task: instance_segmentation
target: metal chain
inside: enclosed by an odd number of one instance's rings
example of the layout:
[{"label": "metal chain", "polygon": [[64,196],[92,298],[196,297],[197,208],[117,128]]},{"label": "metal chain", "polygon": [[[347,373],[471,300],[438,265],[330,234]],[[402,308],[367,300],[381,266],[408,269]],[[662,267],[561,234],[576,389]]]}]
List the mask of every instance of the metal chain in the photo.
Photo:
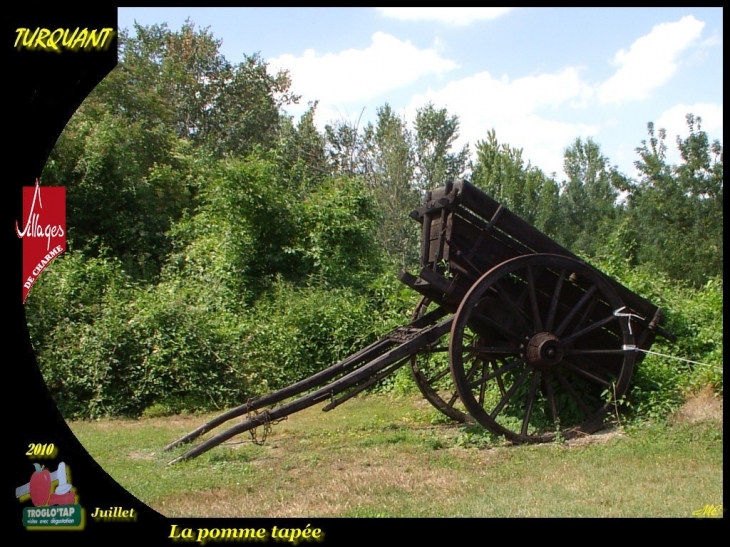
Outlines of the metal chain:
[{"label": "metal chain", "polygon": [[257,445],[262,446],[265,442],[271,428],[270,423],[268,410],[265,410],[261,412],[256,412],[252,415],[250,412],[248,418],[250,420],[260,415],[263,415],[263,425],[262,432],[263,434],[261,439],[259,439],[257,433],[258,427],[255,427],[249,430],[250,437],[252,442]]},{"label": "metal chain", "polygon": [[269,410],[266,409],[260,412],[249,412],[247,417],[250,421],[259,416],[263,417],[263,422],[261,425],[262,429],[262,433],[261,437],[257,434],[258,426],[251,429],[249,431],[250,436],[253,443],[260,446],[264,445],[268,436],[272,430],[272,426],[277,424],[287,419],[287,416],[271,421]]}]

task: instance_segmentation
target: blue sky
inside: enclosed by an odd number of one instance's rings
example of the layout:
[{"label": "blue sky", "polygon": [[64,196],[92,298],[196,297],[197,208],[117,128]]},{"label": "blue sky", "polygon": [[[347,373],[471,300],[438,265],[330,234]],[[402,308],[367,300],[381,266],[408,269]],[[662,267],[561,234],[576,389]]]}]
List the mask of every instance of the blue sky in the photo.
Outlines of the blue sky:
[{"label": "blue sky", "polygon": [[549,174],[555,171],[562,180],[562,152],[577,138],[593,137],[612,164],[628,176],[634,176],[635,148],[647,137],[646,124],[650,121],[667,130],[670,162],[680,161],[675,144],[677,135],[687,136],[685,116],[689,111],[702,117],[702,127],[712,139],[723,141],[723,29],[721,8],[161,8],[119,8],[119,28],[165,23],[177,31],[188,17],[223,41],[221,51],[233,64],[242,60],[244,54],[260,53],[273,69],[288,69],[293,80],[292,91],[303,96],[299,106],[288,108],[289,114],[300,116],[309,101],[319,100],[316,122],[320,127],[339,119],[373,121],[378,107],[387,103],[411,124],[417,109],[430,101],[460,118],[460,144],[474,144],[494,128],[499,141],[523,149],[525,158]]}]

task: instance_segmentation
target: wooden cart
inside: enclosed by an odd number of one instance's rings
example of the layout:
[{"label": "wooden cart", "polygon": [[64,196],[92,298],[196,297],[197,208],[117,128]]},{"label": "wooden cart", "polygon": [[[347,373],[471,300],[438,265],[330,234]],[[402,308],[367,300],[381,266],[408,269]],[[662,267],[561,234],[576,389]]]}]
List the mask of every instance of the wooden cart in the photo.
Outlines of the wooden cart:
[{"label": "wooden cart", "polygon": [[398,278],[423,296],[410,322],[342,361],[295,384],[232,409],[167,446],[166,450],[193,440],[235,417],[249,415],[245,420],[203,441],[170,463],[196,456],[239,434],[269,423],[324,401],[327,412],[408,363],[420,390],[429,402],[456,421],[474,420],[489,430],[518,443],[551,441],[558,434],[566,439],[598,430],[628,391],[634,369],[658,335],[674,339],[662,326],[663,318],[660,308],[598,271],[464,179],[428,193],[422,206],[410,215],[421,224],[421,262],[418,276],[403,272]]}]

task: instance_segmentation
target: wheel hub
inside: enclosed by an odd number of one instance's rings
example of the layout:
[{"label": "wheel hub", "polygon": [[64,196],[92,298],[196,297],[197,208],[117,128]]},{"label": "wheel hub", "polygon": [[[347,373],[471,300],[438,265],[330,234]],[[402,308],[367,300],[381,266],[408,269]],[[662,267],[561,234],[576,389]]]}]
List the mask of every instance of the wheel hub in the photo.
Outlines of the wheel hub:
[{"label": "wheel hub", "polygon": [[530,364],[537,368],[547,368],[556,365],[562,360],[563,354],[562,346],[558,337],[551,333],[547,332],[541,332],[532,337],[527,346],[527,357]]}]

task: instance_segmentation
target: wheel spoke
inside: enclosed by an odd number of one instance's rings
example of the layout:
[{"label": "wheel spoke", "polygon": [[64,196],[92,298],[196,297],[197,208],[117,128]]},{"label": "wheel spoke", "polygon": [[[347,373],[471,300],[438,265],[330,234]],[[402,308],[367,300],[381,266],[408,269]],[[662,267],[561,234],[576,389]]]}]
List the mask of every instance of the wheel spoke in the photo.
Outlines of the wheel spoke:
[{"label": "wheel spoke", "polygon": [[570,396],[574,399],[582,413],[584,414],[584,418],[588,418],[590,416],[590,412],[588,408],[579,395],[571,385],[560,371],[556,371],[555,375],[556,375],[560,383]]},{"label": "wheel spoke", "polygon": [[483,360],[479,357],[477,357],[472,364],[471,368],[466,376],[467,381],[471,379],[474,375],[477,369],[478,363],[479,363]]},{"label": "wheel spoke", "polygon": [[[468,384],[468,388],[472,389],[483,383],[488,381],[491,379],[507,372],[514,369],[528,360],[526,356],[503,366],[473,382]],[[467,376],[467,380],[469,379]]]},{"label": "wheel spoke", "polygon": [[568,349],[564,351],[564,356],[583,355],[623,355],[630,351],[633,352],[634,350],[633,348],[629,349]]},{"label": "wheel spoke", "polygon": [[[431,353],[440,353],[449,351],[448,340],[448,334],[438,340],[434,341],[432,346],[425,347],[411,356],[410,366],[413,377],[419,389],[426,399],[432,406],[451,419],[462,423],[468,420],[468,416],[464,411],[453,407],[455,400],[449,403],[448,397],[452,396],[456,388],[446,376],[450,373],[450,366],[441,367],[436,363],[429,364],[429,357]],[[428,298],[422,297],[415,309],[412,317],[414,321],[423,317],[434,304]],[[450,390],[446,393],[440,394],[437,388],[437,382],[441,388]],[[472,353],[466,353],[464,357],[473,358]]]},{"label": "wheel spoke", "polygon": [[490,347],[476,346],[462,346],[462,350],[468,349],[477,354],[481,353],[494,354],[503,354],[512,355],[521,353],[521,348],[517,347],[501,346]]},{"label": "wheel spoke", "polygon": [[528,295],[529,291],[529,286],[528,288],[527,284],[520,294],[515,303],[519,309],[522,309],[522,307]]},{"label": "wheel spoke", "polygon": [[591,371],[603,377],[609,383],[613,381],[614,377],[604,366],[597,363],[584,356],[574,356],[570,358],[576,365],[581,367],[585,370]]},{"label": "wheel spoke", "polygon": [[[496,378],[497,383],[501,394],[503,397],[506,392],[503,381],[501,375],[497,375]],[[497,369],[497,361],[493,359],[492,363],[492,367],[495,372]]]},{"label": "wheel spoke", "polygon": [[[486,388],[486,382],[481,384],[478,400],[478,403],[483,407]],[[485,360],[482,364],[482,374],[486,376],[490,361]]]},{"label": "wheel spoke", "polygon": [[526,333],[529,334],[535,333],[527,321],[527,317],[524,311],[520,308],[507,296],[506,291],[501,288],[496,282],[494,286],[498,294],[498,298],[510,308],[514,313],[514,317],[517,318],[524,328]]},{"label": "wheel spoke", "polygon": [[533,270],[531,266],[528,266],[527,271],[527,277],[530,300],[532,312],[533,323],[535,332],[541,332],[543,329],[538,306],[535,288],[535,280],[533,276]]},{"label": "wheel spoke", "polygon": [[578,330],[585,324],[588,319],[590,314],[593,310],[595,306],[598,302],[598,299],[593,299],[586,308],[580,319],[577,323],[574,329],[573,328],[574,332]]},{"label": "wheel spoke", "polygon": [[521,432],[522,435],[527,435],[527,433],[529,422],[532,412],[536,394],[537,387],[540,380],[541,373],[539,370],[534,372],[529,390],[527,403],[525,411],[525,415],[523,420]]},{"label": "wheel spoke", "polygon": [[438,346],[440,347],[422,349],[416,353],[420,354],[424,354],[437,353],[448,352],[450,347],[446,346]]},{"label": "wheel spoke", "polygon": [[572,363],[564,360],[563,363],[570,369],[588,379],[605,387],[610,387],[611,383],[583,369]]},{"label": "wheel spoke", "polygon": [[439,373],[435,376],[432,378],[427,380],[427,383],[431,385],[438,381],[444,377],[449,373],[449,369],[448,366],[445,370]]},{"label": "wheel spoke", "polygon": [[521,335],[515,332],[503,324],[502,324],[483,314],[477,313],[479,312],[474,312],[473,315],[477,321],[486,323],[500,331],[504,336],[511,340],[517,341],[521,341],[525,339],[525,335]]},{"label": "wheel spoke", "polygon": [[548,332],[552,329],[560,293],[562,288],[563,283],[566,276],[566,270],[562,268],[554,291],[552,297],[549,311],[545,327]]},{"label": "wheel spoke", "polygon": [[586,291],[578,302],[555,331],[555,336],[560,336],[570,322],[578,312],[588,301],[597,289],[597,285],[592,285],[590,289]]},{"label": "wheel spoke", "polygon": [[600,328],[609,323],[617,319],[616,315],[611,315],[591,324],[584,328],[579,331],[573,333],[566,337],[561,340],[564,345],[568,345],[570,344],[579,338],[591,332],[596,329]]},{"label": "wheel spoke", "polygon": [[[479,357],[476,357],[473,362],[469,371],[466,376],[466,380],[469,381],[474,375],[477,370],[479,363],[483,360]],[[454,404],[458,398],[458,390],[452,394],[452,396],[447,403],[447,407],[453,408]]]},{"label": "wheel spoke", "polygon": [[526,366],[524,371],[507,392],[502,398],[494,409],[490,415],[492,419],[496,419],[496,417],[501,411],[515,392],[525,381],[527,377],[532,370],[532,367]]},{"label": "wheel spoke", "polygon": [[545,389],[547,398],[550,405],[551,414],[553,419],[553,422],[556,428],[559,426],[558,422],[558,418],[557,407],[552,387],[552,374],[547,370],[544,375]]}]

